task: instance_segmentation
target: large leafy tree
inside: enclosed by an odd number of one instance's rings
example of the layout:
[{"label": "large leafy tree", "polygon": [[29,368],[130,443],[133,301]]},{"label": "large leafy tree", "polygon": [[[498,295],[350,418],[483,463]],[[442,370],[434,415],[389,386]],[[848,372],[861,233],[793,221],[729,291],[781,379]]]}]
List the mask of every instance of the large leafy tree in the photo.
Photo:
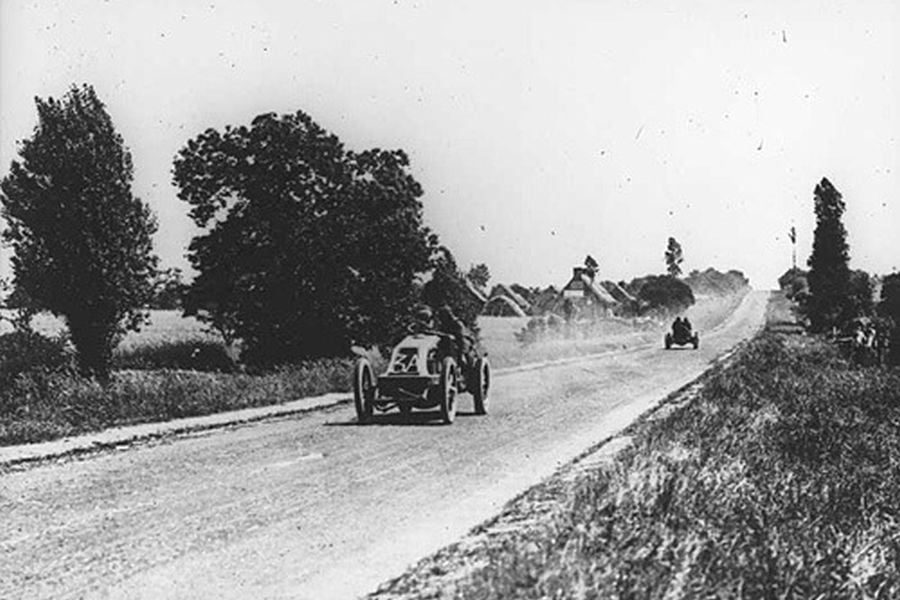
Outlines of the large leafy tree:
[{"label": "large leafy tree", "polygon": [[845,206],[840,193],[827,178],[823,178],[814,191],[815,212],[817,223],[815,231],[812,253],[808,260],[809,271],[808,275],[809,293],[805,306],[805,310],[813,331],[824,331],[834,326],[838,326],[848,315],[850,308],[850,286],[849,249],[846,240],[846,231],[842,222]]},{"label": "large leafy tree", "polygon": [[157,224],[148,206],[131,193],[133,170],[131,157],[104,106],[91,86],[72,87],[61,100],[36,98],[38,123],[31,138],[23,141],[19,148],[20,160],[13,161],[8,175],[0,183],[3,214],[8,226],[2,237],[14,248],[13,267],[15,287],[37,307],[65,318],[82,372],[104,378],[109,374],[112,351],[119,336],[128,330],[138,328],[145,314],[140,309],[150,299],[157,260],[152,251],[152,237]]},{"label": "large leafy tree", "polygon": [[175,159],[173,174],[180,198],[191,205],[190,216],[205,232],[190,243],[189,260],[198,273],[185,298],[186,311],[198,314],[230,338],[240,338],[245,344],[244,358],[250,363],[269,365],[310,357],[342,355],[353,345],[383,344],[397,336],[417,299],[416,276],[426,271],[437,239],[422,223],[421,187],[408,171],[409,161],[404,152],[373,149],[358,153],[345,150],[341,142],[302,112],[288,115],[261,114],[247,127],[226,127],[222,132],[210,129],[188,142]]},{"label": "large leafy tree", "polygon": [[679,242],[673,237],[669,237],[666,251],[664,256],[667,267],[668,274],[673,277],[679,277],[682,273],[681,264],[683,261],[683,251]]},{"label": "large leafy tree", "polygon": [[892,364],[900,365],[900,272],[886,275],[883,279],[880,301],[877,308],[880,315],[884,319],[882,325],[888,329],[889,347],[890,354],[889,359]]}]

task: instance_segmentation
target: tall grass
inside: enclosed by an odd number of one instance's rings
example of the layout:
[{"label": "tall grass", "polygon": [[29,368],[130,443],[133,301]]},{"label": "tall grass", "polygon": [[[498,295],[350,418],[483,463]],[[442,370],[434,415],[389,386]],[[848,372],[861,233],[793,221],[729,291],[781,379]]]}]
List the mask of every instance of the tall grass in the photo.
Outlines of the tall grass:
[{"label": "tall grass", "polygon": [[239,373],[207,373],[195,371],[161,369],[149,371],[126,370],[114,372],[111,382],[105,385],[79,377],[68,371],[36,371],[20,374],[10,386],[0,392],[0,445],[37,442],[115,426],[210,414],[223,411],[275,404],[327,392],[349,390],[353,363],[352,359],[323,359],[299,365],[284,367],[269,373],[254,375]]},{"label": "tall grass", "polygon": [[[528,494],[509,508],[510,520],[527,517],[534,507],[551,500],[560,508],[551,516],[504,535],[489,536],[479,547],[466,549],[465,563],[482,565],[452,583],[454,598],[900,598],[900,379],[900,371],[853,367],[821,339],[767,332],[752,341],[731,366],[712,372],[696,400],[658,419],[648,419],[632,428],[633,443],[610,467],[567,484],[557,480]],[[436,590],[412,576],[388,584],[376,597],[391,596],[394,591],[414,598],[424,589]],[[426,561],[419,574],[434,565]]]}]

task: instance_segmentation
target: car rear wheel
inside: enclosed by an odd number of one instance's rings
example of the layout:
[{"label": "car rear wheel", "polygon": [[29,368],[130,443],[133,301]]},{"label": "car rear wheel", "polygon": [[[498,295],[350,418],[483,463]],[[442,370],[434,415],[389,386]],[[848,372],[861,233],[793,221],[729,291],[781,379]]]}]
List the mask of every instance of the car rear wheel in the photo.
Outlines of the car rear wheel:
[{"label": "car rear wheel", "polygon": [[360,358],[355,365],[353,385],[354,401],[357,417],[359,423],[366,423],[370,421],[373,413],[373,408],[375,397],[377,392],[373,373],[371,365],[368,360],[364,358]]},{"label": "car rear wheel", "polygon": [[672,343],[672,338],[670,334],[666,334],[664,340],[664,345],[666,350],[671,349]]},{"label": "car rear wheel", "polygon": [[458,372],[455,360],[451,357],[444,357],[442,364],[440,383],[440,410],[441,418],[445,424],[450,424],[454,421],[456,413],[456,399],[458,383]]},{"label": "car rear wheel", "polygon": [[475,364],[475,377],[473,393],[474,405],[475,414],[482,415],[486,414],[486,407],[490,386],[491,376],[489,363],[486,358],[482,357],[477,360]]},{"label": "car rear wheel", "polygon": [[692,340],[692,344],[694,349],[698,349],[699,345],[699,334],[695,333]]}]

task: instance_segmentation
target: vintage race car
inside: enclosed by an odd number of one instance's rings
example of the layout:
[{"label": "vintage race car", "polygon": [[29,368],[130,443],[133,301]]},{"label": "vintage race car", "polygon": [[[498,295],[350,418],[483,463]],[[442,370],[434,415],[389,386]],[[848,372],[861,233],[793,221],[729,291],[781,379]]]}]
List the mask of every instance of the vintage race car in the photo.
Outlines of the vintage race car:
[{"label": "vintage race car", "polygon": [[699,333],[688,328],[682,327],[673,327],[673,331],[665,333],[664,343],[666,350],[670,349],[674,345],[684,346],[690,344],[696,350],[699,346]]},{"label": "vintage race car", "polygon": [[396,407],[404,414],[409,414],[412,409],[438,409],[443,423],[452,423],[456,415],[458,394],[465,392],[471,393],[474,401],[474,413],[485,415],[491,376],[490,367],[485,354],[476,348],[467,356],[456,355],[452,337],[443,333],[428,331],[406,336],[393,350],[386,372],[376,378],[368,358],[360,357],[355,364],[353,387],[356,413],[359,423],[369,422],[375,410],[384,411]]}]

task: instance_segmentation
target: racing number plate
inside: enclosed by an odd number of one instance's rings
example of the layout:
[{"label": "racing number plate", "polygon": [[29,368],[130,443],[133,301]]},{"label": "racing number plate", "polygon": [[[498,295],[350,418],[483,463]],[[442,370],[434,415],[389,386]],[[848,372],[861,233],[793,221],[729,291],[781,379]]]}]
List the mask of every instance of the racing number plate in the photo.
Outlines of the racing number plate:
[{"label": "racing number plate", "polygon": [[418,373],[418,364],[417,366],[418,350],[415,348],[404,348],[399,350],[395,361],[393,370],[394,372],[411,373]]}]

